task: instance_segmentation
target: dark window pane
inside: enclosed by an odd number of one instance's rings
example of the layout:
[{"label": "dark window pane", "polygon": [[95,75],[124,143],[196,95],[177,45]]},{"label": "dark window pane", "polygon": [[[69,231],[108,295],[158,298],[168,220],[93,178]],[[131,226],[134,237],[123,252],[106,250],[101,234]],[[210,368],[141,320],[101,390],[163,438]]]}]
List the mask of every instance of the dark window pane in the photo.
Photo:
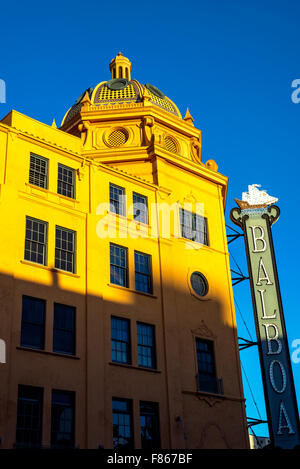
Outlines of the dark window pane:
[{"label": "dark window pane", "polygon": [[51,447],[58,448],[74,448],[74,423],[75,401],[75,392],[59,391],[52,391],[52,398],[51,421]]},{"label": "dark window pane", "polygon": [[46,303],[44,300],[26,296],[22,296],[22,311],[21,334],[21,346],[30,347],[40,349],[44,349],[45,325],[45,311]]},{"label": "dark window pane", "polygon": [[197,378],[198,382],[198,390],[203,391],[218,393],[218,381],[216,376],[215,359],[214,357],[213,342],[197,338],[196,341],[197,363],[198,367],[198,374]]},{"label": "dark window pane", "polygon": [[117,362],[131,364],[130,341],[130,324],[129,320],[115,317],[111,317],[111,333],[112,355],[112,361]]},{"label": "dark window pane", "polygon": [[124,399],[113,398],[112,402],[113,416],[113,443],[114,449],[129,448],[133,448],[133,435],[132,412],[132,401]]},{"label": "dark window pane", "polygon": [[75,322],[76,308],[62,304],[54,303],[54,317],[53,340],[53,350],[54,352],[70,354],[75,354]]},{"label": "dark window pane", "polygon": [[135,286],[136,290],[152,294],[152,277],[151,256],[146,254],[135,251]]},{"label": "dark window pane", "polygon": [[127,253],[127,249],[121,246],[116,245],[111,243],[110,246],[110,282],[117,285],[128,287],[128,270]]},{"label": "dark window pane", "polygon": [[43,397],[43,389],[35,387],[19,385],[18,396],[17,417],[16,440],[16,447],[38,448],[41,444],[42,430],[42,419]]},{"label": "dark window pane", "polygon": [[56,226],[55,256],[55,267],[61,270],[64,270],[75,274],[75,260],[76,238],[76,232],[62,227]]},{"label": "dark window pane", "polygon": [[38,155],[31,153],[30,156],[29,179],[29,183],[46,189],[48,188],[48,160]]},{"label": "dark window pane", "polygon": [[158,404],[156,403],[140,401],[140,421],[141,435],[142,449],[149,449],[160,448],[160,437]]},{"label": "dark window pane", "polygon": [[148,208],[147,197],[141,195],[136,193],[133,193],[133,216],[134,220],[147,224],[148,222]]},{"label": "dark window pane", "polygon": [[208,237],[207,220],[206,218],[194,213],[184,210],[180,208],[179,210],[181,230],[181,236],[185,238],[205,245],[209,245]]},{"label": "dark window pane", "polygon": [[46,265],[47,236],[47,223],[43,221],[37,220],[26,216],[25,244],[25,248],[24,255],[25,260],[27,260],[45,265]]},{"label": "dark window pane", "polygon": [[141,323],[137,323],[137,333],[138,355],[138,362],[139,366],[151,368],[155,368],[156,366],[155,340],[154,326]]},{"label": "dark window pane", "polygon": [[110,210],[115,213],[124,216],[126,215],[126,208],[125,193],[125,189],[121,187],[117,186],[113,184],[110,184]]},{"label": "dark window pane", "polygon": [[75,198],[75,170],[73,169],[60,164],[58,164],[58,193],[71,198]]}]

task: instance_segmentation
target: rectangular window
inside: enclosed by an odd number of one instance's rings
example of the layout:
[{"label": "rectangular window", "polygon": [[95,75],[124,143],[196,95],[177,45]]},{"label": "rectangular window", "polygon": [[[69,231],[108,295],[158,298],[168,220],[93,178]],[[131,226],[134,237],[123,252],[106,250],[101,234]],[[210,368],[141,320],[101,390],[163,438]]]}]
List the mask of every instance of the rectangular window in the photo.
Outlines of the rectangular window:
[{"label": "rectangular window", "polygon": [[110,243],[110,283],[118,285],[128,287],[128,253],[127,248],[117,245]]},{"label": "rectangular window", "polygon": [[74,448],[74,424],[75,420],[74,416],[75,410],[75,392],[52,390],[52,397],[51,420],[51,448]]},{"label": "rectangular window", "polygon": [[39,349],[44,349],[45,333],[45,316],[46,304],[45,300],[40,299],[27,296],[22,296],[22,310],[21,333],[21,346],[34,348]]},{"label": "rectangular window", "polygon": [[75,198],[75,170],[69,167],[65,166],[61,164],[58,164],[58,182],[57,191],[58,193],[70,198]]},{"label": "rectangular window", "polygon": [[16,447],[27,448],[37,448],[41,446],[42,434],[42,424],[43,402],[43,388],[19,385],[18,390],[17,420],[16,437]]},{"label": "rectangular window", "polygon": [[154,326],[142,323],[137,323],[137,335],[138,357],[138,365],[142,367],[152,368],[156,368],[155,338],[155,331]]},{"label": "rectangular window", "polygon": [[33,262],[44,265],[46,265],[47,243],[47,231],[48,223],[40,220],[39,220],[26,216],[25,246],[24,259]]},{"label": "rectangular window", "polygon": [[160,449],[160,440],[159,417],[159,409],[157,403],[151,402],[140,401],[140,419],[141,437],[142,449]]},{"label": "rectangular window", "polygon": [[29,183],[43,188],[48,190],[48,159],[42,157],[36,154],[30,153],[30,158],[29,179]]},{"label": "rectangular window", "polygon": [[135,289],[139,291],[147,293],[152,294],[152,273],[151,256],[137,251],[135,251]]},{"label": "rectangular window", "polygon": [[147,197],[134,192],[133,193],[133,216],[134,220],[143,223],[148,224],[148,206]]},{"label": "rectangular window", "polygon": [[179,211],[180,216],[181,234],[182,237],[208,246],[209,244],[208,238],[207,219],[204,217],[194,213],[184,210],[180,208]]},{"label": "rectangular window", "polygon": [[75,354],[75,324],[76,308],[74,307],[56,303],[54,303],[54,316],[53,339],[53,351],[59,353],[63,353],[73,355]]},{"label": "rectangular window", "polygon": [[132,401],[126,399],[112,398],[113,420],[113,445],[114,449],[129,448],[133,448],[133,433],[132,410]]},{"label": "rectangular window", "polygon": [[109,190],[110,188],[110,210],[115,213],[119,215],[125,216],[126,214],[126,205],[125,194],[125,190],[124,188],[110,183]]},{"label": "rectangular window", "polygon": [[221,393],[220,387],[220,383],[216,376],[215,358],[214,355],[213,342],[209,340],[205,340],[197,338],[196,341],[196,345],[197,361],[198,369],[197,382],[199,391],[203,391],[217,393]]},{"label": "rectangular window", "polygon": [[76,236],[76,232],[62,227],[56,226],[56,233],[55,256],[55,268],[73,273],[75,273],[75,254]]},{"label": "rectangular window", "polygon": [[112,361],[115,362],[130,364],[131,362],[131,358],[130,347],[131,349],[130,340],[130,321],[126,319],[114,317],[111,317],[111,332],[112,354]]}]

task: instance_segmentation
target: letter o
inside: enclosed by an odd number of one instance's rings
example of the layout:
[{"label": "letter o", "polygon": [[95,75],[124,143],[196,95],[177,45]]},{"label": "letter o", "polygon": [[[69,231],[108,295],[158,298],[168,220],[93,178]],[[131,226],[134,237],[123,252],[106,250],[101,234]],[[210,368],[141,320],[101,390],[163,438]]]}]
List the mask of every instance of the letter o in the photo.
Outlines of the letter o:
[{"label": "letter o", "polygon": [[[280,394],[284,392],[286,388],[287,382],[287,378],[286,374],[285,369],[281,362],[277,360],[272,360],[270,364],[269,370],[269,374],[272,387],[273,387],[274,391]],[[273,369],[275,364],[276,362],[279,366],[281,371],[282,377],[282,386],[279,390],[275,382]]]}]

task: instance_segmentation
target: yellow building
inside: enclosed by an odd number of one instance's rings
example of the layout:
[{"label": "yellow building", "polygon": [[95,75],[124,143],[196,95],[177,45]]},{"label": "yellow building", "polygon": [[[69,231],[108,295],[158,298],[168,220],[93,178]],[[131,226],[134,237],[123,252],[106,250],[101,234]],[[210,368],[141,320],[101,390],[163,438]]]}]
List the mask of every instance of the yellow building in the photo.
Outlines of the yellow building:
[{"label": "yellow building", "polygon": [[111,79],[85,91],[66,114],[60,128],[43,124],[13,110],[0,121],[1,284],[0,335],[6,346],[6,363],[0,363],[0,434],[3,448],[28,446],[98,448],[128,447],[141,448],[249,448],[224,217],[227,178],[219,173],[213,160],[203,163],[201,159],[201,131],[196,128],[188,111],[183,119],[175,104],[152,84],[143,85],[131,77],[131,62],[120,53],[110,63]]}]

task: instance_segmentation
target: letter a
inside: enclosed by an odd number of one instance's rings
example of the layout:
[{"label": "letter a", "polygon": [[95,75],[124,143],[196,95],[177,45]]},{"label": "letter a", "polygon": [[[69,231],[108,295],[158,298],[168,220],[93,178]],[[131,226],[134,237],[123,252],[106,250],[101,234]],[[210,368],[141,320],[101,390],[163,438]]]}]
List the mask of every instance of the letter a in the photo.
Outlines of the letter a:
[{"label": "letter a", "polygon": [[[278,428],[277,435],[281,435],[283,434],[282,430],[284,429],[288,429],[288,433],[291,434],[295,434],[290,421],[286,410],[283,402],[281,401],[280,405],[279,414],[279,424]],[[283,424],[283,417],[285,420],[286,424]]]},{"label": "letter a", "polygon": [[[261,281],[264,280],[268,281],[267,282],[267,285],[272,285],[272,282],[271,282],[266,269],[265,265],[264,265],[262,257],[260,257],[258,268],[258,276],[256,285],[262,285]],[[261,277],[261,269],[264,276]]]}]

